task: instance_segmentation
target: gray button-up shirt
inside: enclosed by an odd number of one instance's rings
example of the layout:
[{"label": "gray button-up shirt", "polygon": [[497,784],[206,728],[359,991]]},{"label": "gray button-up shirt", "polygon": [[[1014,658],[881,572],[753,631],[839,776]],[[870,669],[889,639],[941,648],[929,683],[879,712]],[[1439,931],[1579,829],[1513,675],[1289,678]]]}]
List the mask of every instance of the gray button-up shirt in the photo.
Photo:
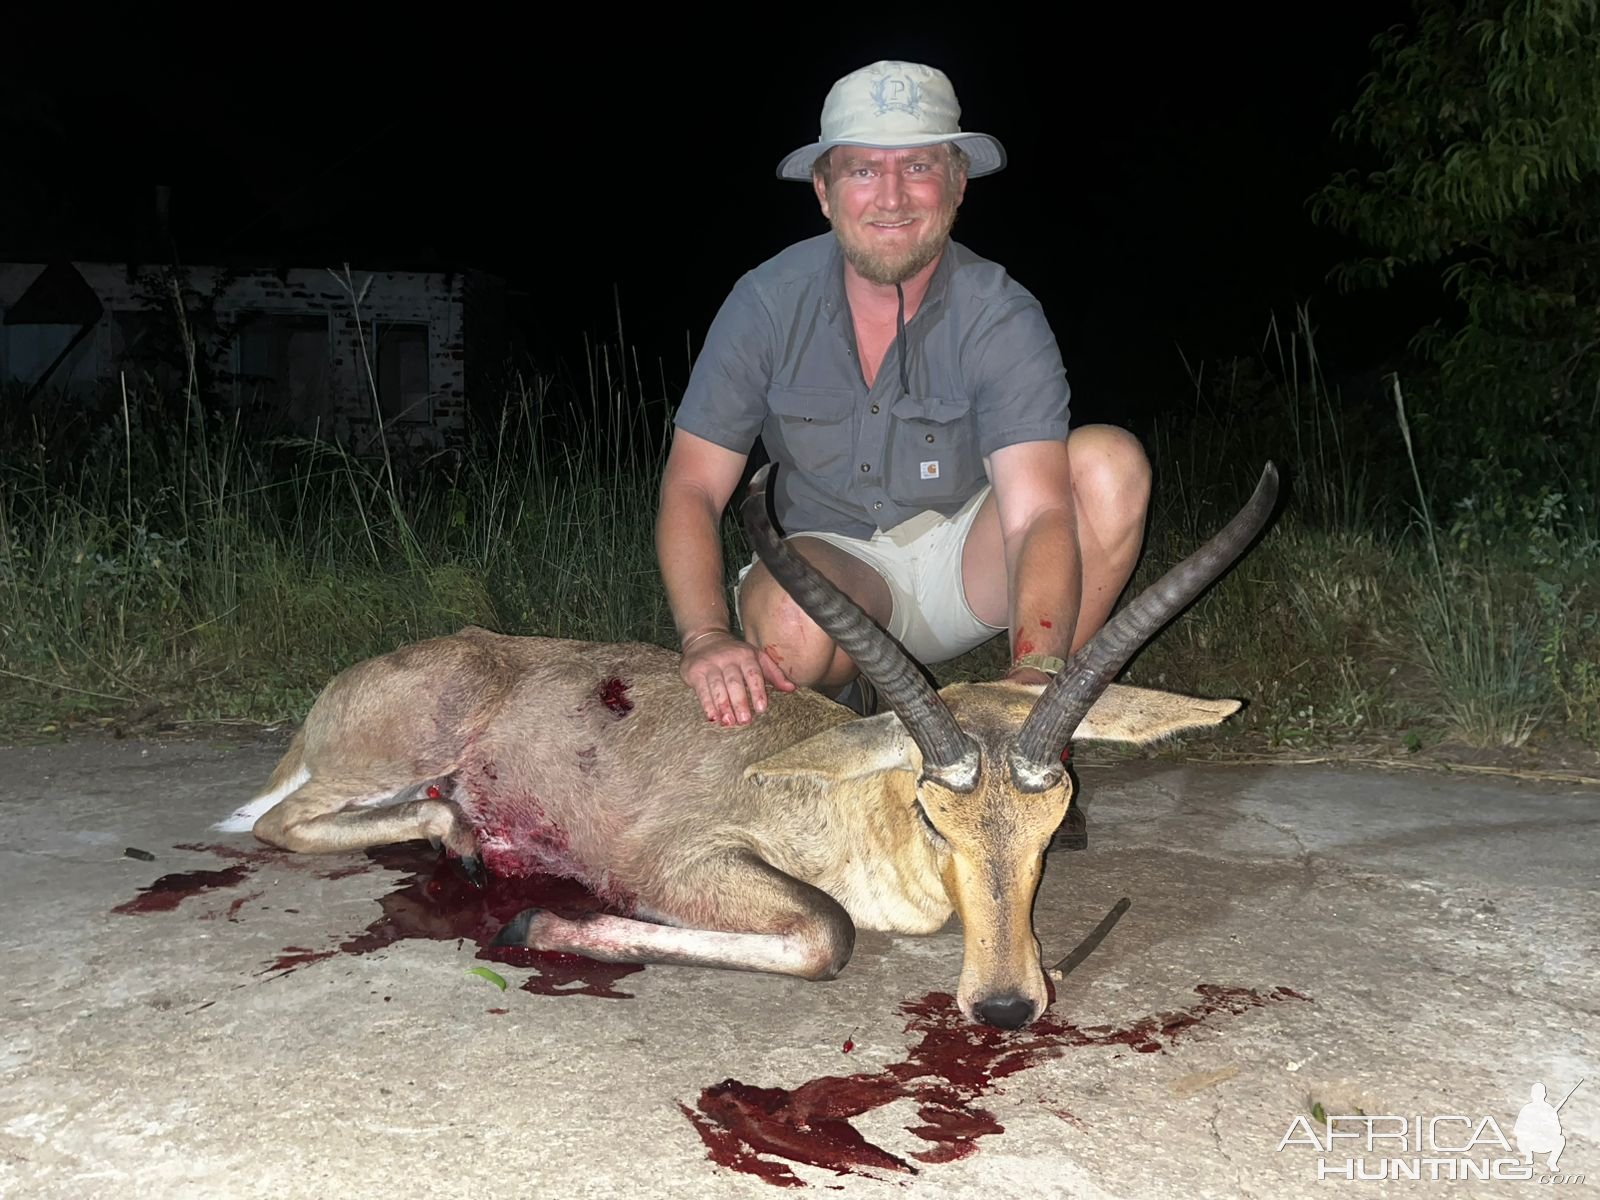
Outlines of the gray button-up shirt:
[{"label": "gray button-up shirt", "polygon": [[892,342],[870,389],[864,381],[843,281],[843,255],[832,231],[793,245],[740,278],[712,323],[675,420],[679,428],[745,455],[759,433],[776,467],[774,508],[785,533],[824,529],[863,539],[928,510],[952,514],[987,481],[982,460],[999,448],[1022,441],[1066,439],[1070,392],[1058,346],[1037,299],[998,266],[950,240],[921,305],[905,329],[907,391],[902,390],[901,342]]}]

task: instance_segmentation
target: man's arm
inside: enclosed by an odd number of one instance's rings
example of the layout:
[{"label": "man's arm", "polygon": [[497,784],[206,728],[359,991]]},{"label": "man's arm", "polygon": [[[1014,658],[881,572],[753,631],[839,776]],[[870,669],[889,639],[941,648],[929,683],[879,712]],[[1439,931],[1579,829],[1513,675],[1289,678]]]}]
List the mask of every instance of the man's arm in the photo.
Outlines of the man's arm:
[{"label": "man's arm", "polygon": [[657,553],[664,585],[684,655],[680,675],[696,692],[708,719],[727,725],[750,722],[752,705],[757,713],[766,710],[765,680],[787,692],[796,687],[771,657],[734,635],[724,588],[720,530],[721,515],[743,472],[746,457],[681,429],[675,431],[663,477],[656,528]]},{"label": "man's arm", "polygon": [[771,658],[734,634],[725,593],[720,527],[723,510],[742,475],[750,447],[761,430],[771,372],[772,320],[748,273],[737,282],[714,319],[695,363],[675,423],[675,430],[662,481],[656,531],[658,561],[683,652],[680,674],[697,696],[709,720],[743,724],[767,707],[764,679],[786,692],[795,686]]},{"label": "man's arm", "polygon": [[[1002,532],[1008,581],[1012,661],[1029,653],[1069,659],[1081,601],[1082,567],[1068,451],[1064,440],[1019,442],[996,450],[985,463],[992,483]],[[1025,682],[1048,682],[1049,677],[1033,668],[1014,666],[1008,677]]]}]

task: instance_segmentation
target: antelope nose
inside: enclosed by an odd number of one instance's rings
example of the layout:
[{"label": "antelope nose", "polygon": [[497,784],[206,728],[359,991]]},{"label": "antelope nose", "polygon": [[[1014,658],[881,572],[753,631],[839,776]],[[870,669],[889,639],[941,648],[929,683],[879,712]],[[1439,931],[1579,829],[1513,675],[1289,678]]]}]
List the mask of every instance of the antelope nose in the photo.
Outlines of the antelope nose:
[{"label": "antelope nose", "polygon": [[1027,1022],[1032,1014],[1032,1003],[1020,996],[1010,995],[989,998],[974,1005],[974,1011],[981,1021],[988,1025],[1008,1030],[1020,1028]]}]

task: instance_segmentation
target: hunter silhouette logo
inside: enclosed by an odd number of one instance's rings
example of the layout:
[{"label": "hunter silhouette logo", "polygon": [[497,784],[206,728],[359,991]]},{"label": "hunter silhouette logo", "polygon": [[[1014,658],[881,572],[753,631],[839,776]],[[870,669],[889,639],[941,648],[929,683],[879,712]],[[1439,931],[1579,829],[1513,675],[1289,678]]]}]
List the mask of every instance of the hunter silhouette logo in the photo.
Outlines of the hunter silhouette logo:
[{"label": "hunter silhouette logo", "polygon": [[1548,1154],[1547,1169],[1553,1173],[1567,1141],[1561,1131],[1559,1113],[1583,1081],[1579,1080],[1559,1105],[1552,1106],[1545,1100],[1546,1090],[1542,1082],[1535,1082],[1530,1089],[1530,1100],[1519,1112],[1512,1130],[1518,1148],[1530,1165],[1535,1154]]}]

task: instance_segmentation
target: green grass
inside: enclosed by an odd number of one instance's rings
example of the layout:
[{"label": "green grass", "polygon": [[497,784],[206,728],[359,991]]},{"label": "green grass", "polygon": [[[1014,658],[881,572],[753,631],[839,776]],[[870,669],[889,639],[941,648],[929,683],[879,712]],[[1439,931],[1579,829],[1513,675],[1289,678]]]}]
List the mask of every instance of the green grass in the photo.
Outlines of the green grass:
[{"label": "green grass", "polygon": [[625,448],[626,420],[614,423],[619,440],[552,442],[539,427],[553,400],[542,382],[508,398],[503,426],[478,433],[480,451],[406,472],[385,461],[358,461],[334,446],[299,441],[255,445],[227,423],[192,414],[182,437],[131,400],[124,439],[87,439],[69,455],[53,452],[34,429],[0,467],[0,730],[65,716],[158,709],[175,720],[278,720],[297,717],[329,675],[360,658],[469,623],[566,637],[668,640],[672,625],[655,570],[652,525],[661,458]]},{"label": "green grass", "polygon": [[[1291,352],[1278,349],[1274,367],[1230,375],[1222,392],[1209,394],[1197,378],[1198,413],[1178,429],[1157,429],[1153,439],[1157,486],[1147,551],[1131,586],[1146,584],[1217,529],[1242,499],[1265,458],[1286,466],[1291,497],[1278,522],[1241,564],[1143,653],[1124,678],[1134,682],[1248,697],[1252,705],[1243,723],[1279,746],[1376,740],[1411,749],[1448,739],[1478,749],[1520,748],[1537,737],[1600,747],[1600,629],[1600,557],[1595,540],[1595,498],[1580,493],[1569,498],[1489,496],[1482,510],[1465,509],[1443,523],[1431,507],[1397,379],[1388,381],[1389,394],[1352,411],[1346,398],[1327,395],[1303,313]],[[1267,343],[1282,347],[1274,325]]]},{"label": "green grass", "polygon": [[[623,346],[592,346],[578,386],[537,375],[512,387],[494,427],[472,429],[469,451],[416,465],[356,458],[327,442],[262,440],[188,397],[119,392],[98,423],[35,419],[9,406],[0,454],[0,736],[18,736],[70,720],[293,722],[337,670],[405,642],[477,623],[507,632],[675,644],[655,558],[653,522],[671,404],[664,385],[648,391]],[[1246,559],[1133,660],[1127,681],[1248,699],[1239,729],[1278,747],[1377,742],[1411,749],[1451,740],[1490,751],[1561,739],[1600,749],[1600,549],[1593,498],[1570,484],[1492,496],[1451,514],[1434,513],[1401,403],[1382,418],[1327,389],[1304,313],[1290,332],[1271,324],[1260,356],[1193,372],[1192,404],[1141,430],[1156,470],[1147,542],[1132,587],[1150,582],[1222,526],[1251,490],[1266,458],[1278,461],[1290,497],[1278,522]],[[943,681],[1003,671],[1003,638],[934,671]],[[729,578],[748,553],[731,513],[724,525]]]}]

